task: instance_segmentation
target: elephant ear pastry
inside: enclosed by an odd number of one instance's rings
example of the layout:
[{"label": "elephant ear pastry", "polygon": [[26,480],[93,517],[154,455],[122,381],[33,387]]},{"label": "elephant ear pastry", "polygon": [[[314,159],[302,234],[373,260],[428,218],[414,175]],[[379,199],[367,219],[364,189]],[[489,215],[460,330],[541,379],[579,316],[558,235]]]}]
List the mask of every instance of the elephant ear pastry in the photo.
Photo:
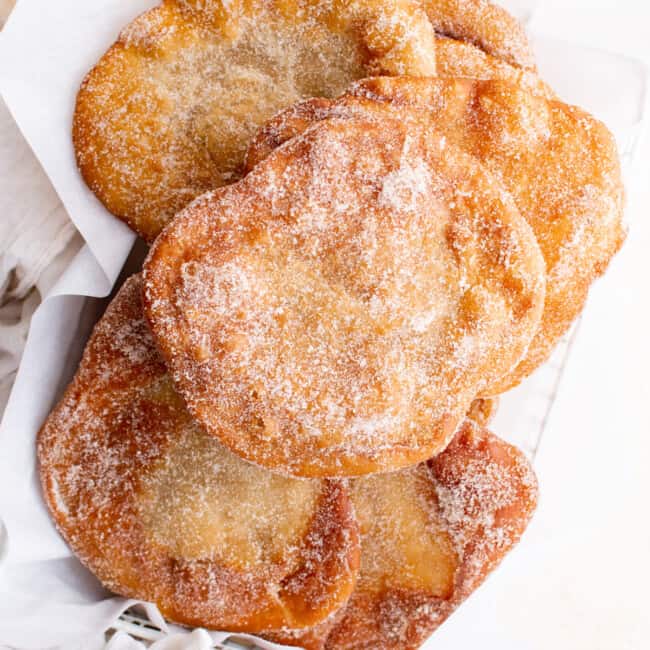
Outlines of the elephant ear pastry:
[{"label": "elephant ear pastry", "polygon": [[525,529],[536,506],[537,484],[531,467],[521,452],[500,440],[485,429],[468,420],[444,452],[425,464],[399,472],[360,478],[353,482],[352,497],[361,531],[361,565],[357,586],[340,621],[328,637],[325,647],[331,650],[356,650],[361,647],[376,650],[415,650],[478,586],[517,542]]},{"label": "elephant ear pastry", "polygon": [[497,179],[476,160],[453,145],[424,119],[403,120],[392,109],[375,104],[375,112],[365,117],[324,120],[276,150],[241,181],[203,196],[177,216],[154,243],[145,265],[145,313],[178,388],[195,418],[235,453],[269,469],[304,476],[349,476],[404,467],[427,459],[447,446],[475,396],[518,362],[538,327],[544,296],[544,264],[532,231]]},{"label": "elephant ear pastry", "polygon": [[613,136],[602,123],[580,109],[531,91],[530,85],[501,79],[489,80],[438,78],[374,78],[356,82],[348,92],[336,100],[306,100],[278,114],[258,132],[249,149],[246,162],[251,169],[275,148],[322,120],[347,116],[367,117],[388,106],[398,119],[421,124],[425,114],[429,127],[475,158],[499,180],[531,227],[544,257],[546,269],[546,293],[543,314],[536,334],[523,358],[505,375],[484,388],[482,397],[497,395],[517,385],[548,359],[551,352],[582,311],[591,285],[603,273],[625,239],[623,222],[624,192],[617,149]]},{"label": "elephant ear pastry", "polygon": [[522,68],[489,54],[470,43],[442,37],[436,39],[436,51],[437,77],[461,77],[486,80],[501,80],[520,85],[533,94],[549,99],[553,99],[557,96],[550,86],[540,78],[536,71],[526,68]]},{"label": "elephant ear pastry", "polygon": [[74,119],[73,136],[78,165],[86,183],[107,208],[145,239],[152,242],[168,220],[200,194],[239,179],[247,146],[256,129],[278,111],[305,97],[339,95],[352,81],[376,74],[435,75],[435,32],[419,2],[408,0],[258,0],[166,0],[131,23],[86,77],[78,94]]},{"label": "elephant ear pastry", "polygon": [[154,602],[168,620],[191,626],[256,633],[288,627],[298,629],[319,624],[346,603],[355,583],[359,554],[357,529],[346,487],[340,482],[324,480],[307,481],[278,476],[241,460],[200,429],[192,419],[175,390],[143,320],[140,276],[133,276],[121,289],[92,334],[76,377],[40,432],[38,446],[40,473],[46,501],[58,529],[82,562],[112,591],[123,596]]},{"label": "elephant ear pastry", "polygon": [[437,33],[455,40],[474,46],[494,58],[516,67],[531,71],[536,70],[532,49],[522,24],[505,9],[488,0],[422,0],[422,5]]}]

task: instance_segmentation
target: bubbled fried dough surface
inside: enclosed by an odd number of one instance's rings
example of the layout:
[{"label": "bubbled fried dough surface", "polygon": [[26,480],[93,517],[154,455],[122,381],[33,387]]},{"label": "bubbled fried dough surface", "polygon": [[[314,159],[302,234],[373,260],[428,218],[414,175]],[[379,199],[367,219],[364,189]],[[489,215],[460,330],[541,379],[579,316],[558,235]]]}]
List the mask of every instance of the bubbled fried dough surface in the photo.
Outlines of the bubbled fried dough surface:
[{"label": "bubbled fried dough surface", "polygon": [[[446,38],[436,38],[437,76],[448,79],[444,82],[454,88],[458,78],[466,78],[476,80],[499,80],[517,86],[522,92],[526,91],[541,98],[552,100],[556,98],[553,91],[536,73],[514,67],[487,54],[470,44]],[[278,113],[261,127],[252,138],[246,153],[244,169],[246,173],[267,156],[273,149],[292,137],[302,132],[316,121],[326,119],[331,113],[336,103],[329,98],[311,98],[295,104]],[[380,101],[386,101],[387,88],[376,99]],[[411,80],[407,84],[407,89],[413,88]],[[360,87],[364,89],[364,83],[360,81]],[[397,81],[396,88],[402,84]]]},{"label": "bubbled fried dough surface", "polygon": [[493,397],[491,398],[478,398],[473,401],[470,408],[467,413],[467,418],[471,420],[475,423],[481,426],[487,426],[494,420],[499,406],[499,397]]},{"label": "bubbled fried dough surface", "polygon": [[496,179],[424,123],[404,125],[386,112],[375,119],[325,120],[277,150],[238,183],[204,196],[175,218],[156,241],[145,264],[145,312],[178,387],[195,417],[227,446],[244,458],[277,471],[308,476],[354,475],[399,468],[426,459],[446,446],[477,392],[507,372],[523,354],[538,325],[544,294],[543,261],[530,229]]},{"label": "bubbled fried dough surface", "polygon": [[424,11],[410,0],[266,0],[196,1],[168,0],[134,20],[84,80],[77,98],[73,134],[78,165],[86,182],[107,208],[147,240],[152,242],[167,221],[199,194],[239,179],[248,141],[260,125],[278,111],[300,99],[315,96],[337,96],[351,81],[374,74],[433,74],[435,70],[435,35]]},{"label": "bubbled fried dough surface", "polygon": [[525,357],[514,370],[488,389],[487,394],[498,394],[516,385],[546,360],[557,343],[583,309],[591,283],[603,274],[626,237],[623,223],[624,191],[616,142],[604,124],[579,108],[533,95],[524,88],[504,81],[464,81],[417,79],[401,79],[393,83],[387,79],[376,79],[359,83],[353,93],[393,104],[400,113],[406,105],[429,113],[436,127],[452,141],[475,156],[502,181],[533,230],[545,259],[547,274],[545,306],[540,328]]},{"label": "bubbled fried dough surface", "polygon": [[472,44],[448,38],[436,38],[436,60],[437,64],[436,77],[463,77],[486,80],[493,79],[506,81],[516,84],[534,94],[549,99],[555,99],[555,94],[548,84],[543,81],[534,70],[520,68],[487,53]]},{"label": "bubbled fried dough surface", "polygon": [[419,124],[426,113],[430,127],[438,130],[448,141],[474,156],[501,181],[534,231],[546,263],[546,299],[540,327],[525,356],[513,371],[486,387],[484,395],[495,395],[516,385],[546,360],[553,348],[582,310],[591,284],[605,271],[610,260],[623,244],[625,233],[622,222],[624,194],[615,140],[603,124],[579,109],[532,94],[524,87],[500,80],[482,81],[465,79],[375,78],[356,83],[347,94],[334,101],[305,101],[277,115],[259,131],[248,152],[247,163],[251,167],[275,148],[321,120],[331,117],[372,115],[388,106],[404,121],[415,118]]},{"label": "bubbled fried dough surface", "polygon": [[459,40],[464,41],[479,48],[487,54],[508,64],[534,71],[535,65],[532,50],[523,26],[503,8],[487,0],[422,0],[422,4],[437,33]]},{"label": "bubbled fried dough surface", "polygon": [[325,647],[331,650],[414,650],[468,597],[519,539],[526,527],[536,505],[537,485],[533,470],[522,454],[478,425],[467,421],[445,451],[428,463],[396,473],[375,475],[355,480],[352,487],[352,497],[361,532],[361,566],[357,585],[340,621],[328,636]]},{"label": "bubbled fried dough surface", "polygon": [[252,632],[317,625],[344,604],[353,588],[358,561],[358,538],[346,487],[335,481],[306,481],[279,476],[242,461],[201,430],[191,418],[173,387],[142,317],[140,276],[134,276],[125,283],[92,334],[76,377],[40,431],[38,446],[40,473],[46,501],[58,529],[82,562],[111,590],[121,595],[154,602],[168,620],[193,626]]}]

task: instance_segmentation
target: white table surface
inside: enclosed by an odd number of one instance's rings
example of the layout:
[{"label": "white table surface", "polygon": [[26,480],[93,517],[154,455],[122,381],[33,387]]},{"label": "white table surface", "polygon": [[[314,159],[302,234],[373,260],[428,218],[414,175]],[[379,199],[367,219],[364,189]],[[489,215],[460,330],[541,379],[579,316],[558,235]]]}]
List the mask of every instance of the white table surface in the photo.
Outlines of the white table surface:
[{"label": "white table surface", "polygon": [[[452,616],[425,647],[429,650],[462,650],[479,647],[485,650],[647,650],[650,644],[650,430],[650,141],[647,132],[642,150],[644,174],[629,188],[627,219],[630,225],[628,240],[605,278],[594,287],[535,460],[541,491],[539,510],[522,543],[505,561],[499,570],[465,603],[463,615]],[[565,38],[650,61],[650,3],[626,0],[593,2],[542,2],[530,25],[533,34]]]}]

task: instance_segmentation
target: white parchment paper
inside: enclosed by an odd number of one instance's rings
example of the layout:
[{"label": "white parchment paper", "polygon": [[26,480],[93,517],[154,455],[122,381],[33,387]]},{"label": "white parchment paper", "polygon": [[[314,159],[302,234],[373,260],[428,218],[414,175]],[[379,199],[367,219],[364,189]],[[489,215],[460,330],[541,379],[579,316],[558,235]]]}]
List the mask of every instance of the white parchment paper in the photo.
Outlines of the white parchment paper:
[{"label": "white parchment paper", "polygon": [[94,0],[87,2],[76,0],[61,0],[54,3],[43,0],[21,0],[12,13],[0,37],[0,79],[2,94],[13,116],[47,173],[75,225],[87,243],[105,276],[104,283],[95,290],[105,294],[110,288],[135,238],[128,228],[111,217],[85,186],[76,169],[70,133],[76,92],[83,77],[106,49],[111,45],[120,29],[133,18],[157,2],[150,0]]},{"label": "white parchment paper", "polygon": [[[103,631],[133,602],[110,596],[71,554],[51,524],[41,498],[35,466],[34,439],[40,425],[72,375],[91,326],[103,304],[87,297],[104,297],[110,292],[134,242],[134,235],[106,211],[85,186],[75,167],[70,132],[75,95],[82,77],[116,37],[118,31],[136,15],[156,3],[151,0],[57,0],[20,0],[0,37],[0,89],[6,103],[86,243],[35,314],[19,374],[0,429],[0,515],[7,532],[0,531],[0,644],[22,649],[51,648],[94,650],[104,646]],[[568,101],[576,101],[606,120],[615,133],[631,164],[645,103],[646,70],[636,62],[568,45],[539,40],[538,47],[542,72]],[[558,369],[550,365],[505,398],[494,429],[534,453],[535,437],[530,432],[541,428],[548,403],[548,393],[556,381]],[[188,649],[203,650],[228,635],[198,631],[192,633],[165,624],[153,606],[146,613],[171,636],[155,644],[155,650]],[[110,650],[138,650],[143,647],[121,632],[111,639]],[[608,89],[591,85],[585,71],[598,68],[607,71]],[[280,647],[259,641],[260,648]],[[521,431],[530,434],[522,440]]]}]

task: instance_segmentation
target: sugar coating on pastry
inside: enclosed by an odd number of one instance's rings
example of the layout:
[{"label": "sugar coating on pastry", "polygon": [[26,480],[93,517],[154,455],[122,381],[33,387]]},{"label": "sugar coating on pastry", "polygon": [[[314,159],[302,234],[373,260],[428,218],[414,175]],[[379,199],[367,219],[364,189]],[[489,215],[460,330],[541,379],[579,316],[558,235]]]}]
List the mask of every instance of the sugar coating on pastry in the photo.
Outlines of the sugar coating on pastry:
[{"label": "sugar coating on pastry", "polygon": [[338,95],[354,80],[375,74],[435,74],[435,33],[424,11],[412,0],[231,0],[166,0],[132,22],[84,80],[77,98],[73,134],[77,161],[85,181],[107,208],[148,241],[152,241],[171,217],[201,193],[237,180],[242,172],[243,157],[253,132],[276,112],[304,97]]},{"label": "sugar coating on pastry", "polygon": [[537,485],[533,471],[523,454],[471,421],[467,421],[445,451],[426,464],[391,474],[380,474],[353,480],[352,497],[361,532],[361,565],[357,586],[340,620],[325,642],[325,647],[332,650],[357,650],[363,648],[378,650],[415,650],[487,576],[519,539],[526,527],[536,505]]},{"label": "sugar coating on pastry", "polygon": [[436,38],[436,77],[464,77],[483,80],[496,79],[510,82],[516,84],[532,93],[548,99],[555,99],[555,93],[548,84],[541,79],[535,70],[519,67],[485,52],[472,44],[448,38]]},{"label": "sugar coating on pastry", "polygon": [[470,408],[467,413],[467,418],[481,426],[487,426],[494,420],[499,406],[499,397],[493,397],[491,398],[478,398],[473,401]]},{"label": "sugar coating on pastry", "polygon": [[350,90],[336,101],[324,100],[304,101],[277,115],[259,131],[247,154],[247,165],[252,167],[272,150],[321,120],[348,115],[365,116],[388,106],[405,122],[428,115],[430,127],[439,131],[450,144],[457,145],[480,161],[503,184],[534,231],[546,264],[546,299],[540,327],[525,356],[516,367],[484,390],[483,396],[496,395],[518,384],[544,362],[582,310],[591,284],[603,273],[625,239],[623,221],[624,191],[615,139],[603,124],[582,110],[531,92],[527,86],[499,80],[400,78],[374,78],[355,83]]},{"label": "sugar coating on pastry", "polygon": [[334,628],[343,618],[345,611],[345,607],[343,607],[332,614],[322,622],[317,625],[304,629],[299,629],[286,628],[270,632],[266,632],[260,635],[264,639],[278,644],[290,646],[297,646],[305,650],[324,650],[327,639]]},{"label": "sugar coating on pastry", "polygon": [[241,460],[200,429],[174,389],[142,316],[140,275],[126,281],[92,335],[75,378],[41,430],[38,442],[40,473],[46,501],[58,529],[82,562],[111,590],[123,596],[154,602],[167,619],[187,625],[254,633],[286,627],[299,628],[320,624],[345,603],[354,585],[358,559],[358,535],[346,487],[338,481],[302,480],[276,475]]},{"label": "sugar coating on pastry", "polygon": [[451,140],[474,155],[502,182],[533,229],[546,263],[547,274],[545,306],[540,328],[525,357],[514,370],[488,389],[485,395],[498,394],[516,385],[543,363],[583,309],[591,283],[603,274],[625,240],[623,217],[625,196],[615,139],[605,125],[578,107],[533,95],[524,88],[504,81],[466,81],[415,79],[377,79],[359,82],[353,92],[383,102],[393,103],[400,113],[405,105],[430,113],[434,125]]},{"label": "sugar coating on pastry", "polygon": [[508,64],[534,71],[535,65],[532,49],[522,24],[503,8],[488,0],[422,0],[422,4],[437,33],[459,41],[465,41],[483,51],[487,54]]},{"label": "sugar coating on pastry", "polygon": [[[557,99],[555,93],[535,72],[516,67],[485,53],[474,45],[449,38],[437,37],[436,42],[436,77],[449,78],[448,83],[453,84],[457,78],[465,78],[477,80],[499,80],[513,84],[522,90],[549,100]],[[335,104],[333,100],[326,98],[311,98],[295,104],[278,113],[261,127],[251,139],[245,158],[244,170],[247,174],[259,161],[264,159],[274,148],[303,131],[315,121],[327,118]]]},{"label": "sugar coating on pastry", "polygon": [[145,311],[160,348],[193,415],[231,450],[247,459],[277,471],[306,476],[343,476],[395,469],[429,458],[446,446],[477,393],[504,374],[521,358],[538,326],[544,295],[544,265],[533,234],[500,183],[470,156],[460,151],[424,122],[407,124],[380,110],[370,119],[327,119],[276,150],[241,181],[199,198],[167,227],[154,244],[145,265]]}]

